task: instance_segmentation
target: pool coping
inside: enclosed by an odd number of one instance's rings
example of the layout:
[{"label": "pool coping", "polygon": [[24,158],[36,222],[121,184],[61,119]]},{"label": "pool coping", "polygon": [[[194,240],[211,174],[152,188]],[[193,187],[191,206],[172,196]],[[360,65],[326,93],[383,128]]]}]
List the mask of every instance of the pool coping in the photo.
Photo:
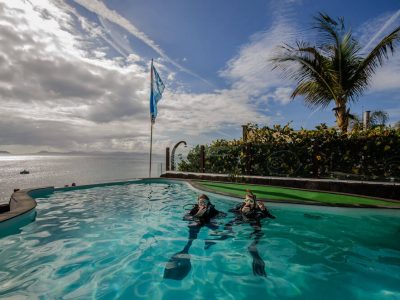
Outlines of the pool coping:
[{"label": "pool coping", "polygon": [[53,191],[55,187],[40,187],[38,188],[32,188],[15,191],[11,196],[9,202],[8,207],[9,205],[9,211],[4,212],[0,214],[0,223],[2,223],[26,214],[36,208],[37,204],[33,197],[35,193],[40,193],[44,191]]},{"label": "pool coping", "polygon": [[169,171],[159,176],[163,178],[210,181],[230,183],[245,184],[268,185],[285,188],[297,188],[312,191],[332,193],[351,194],[362,197],[373,198],[380,198],[389,201],[400,201],[400,182],[382,182],[360,181],[348,180],[326,179],[304,178],[262,176],[242,175],[238,177],[233,177],[228,174],[206,173],[185,172],[177,171]]},{"label": "pool coping", "polygon": [[[382,206],[367,204],[343,204],[320,202],[314,201],[285,199],[281,200],[272,199],[264,198],[256,198],[259,200],[264,202],[277,203],[308,205],[319,206],[335,207],[354,208],[364,208],[385,209],[389,209],[400,210],[400,201],[399,203],[399,207],[387,206]],[[199,190],[231,197],[238,199],[243,199],[244,196],[242,197],[237,196],[236,194],[218,191],[210,188],[205,187],[197,182],[210,182],[210,180],[196,180],[196,181],[185,179],[179,179],[187,182],[195,188]],[[369,199],[385,201],[392,202],[397,202],[396,200],[374,197],[370,197],[362,195],[343,193],[336,192],[318,191],[324,193],[333,194],[349,196],[354,196],[361,197]],[[282,187],[280,188],[297,190],[314,192],[314,190],[296,188]],[[236,183],[220,181],[211,181],[217,183],[232,184],[236,184]],[[245,184],[252,186],[252,185],[256,186],[258,185],[252,184]],[[174,180],[180,180],[175,178]]]}]

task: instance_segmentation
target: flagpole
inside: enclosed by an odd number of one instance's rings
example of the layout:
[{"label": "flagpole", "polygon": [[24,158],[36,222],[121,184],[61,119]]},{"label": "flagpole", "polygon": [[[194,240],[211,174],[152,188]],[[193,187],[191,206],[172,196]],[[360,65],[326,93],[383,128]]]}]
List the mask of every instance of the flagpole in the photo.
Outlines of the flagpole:
[{"label": "flagpole", "polygon": [[[152,158],[152,146],[153,128],[153,121],[152,116],[150,113],[151,128],[150,145],[150,151],[149,168],[149,179],[151,176]],[[150,88],[151,101],[153,101],[153,64],[153,58],[151,61],[151,71],[150,75],[151,79]]]},{"label": "flagpole", "polygon": [[151,177],[151,173],[152,159],[152,144],[153,128],[153,122],[151,122],[151,130],[150,145],[150,155],[149,170],[149,178]]}]

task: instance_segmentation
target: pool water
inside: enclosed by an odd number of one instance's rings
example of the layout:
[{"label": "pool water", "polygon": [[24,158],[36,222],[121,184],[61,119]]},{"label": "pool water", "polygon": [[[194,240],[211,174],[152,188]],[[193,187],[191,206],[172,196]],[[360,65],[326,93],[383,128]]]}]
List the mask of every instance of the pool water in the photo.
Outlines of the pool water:
[{"label": "pool water", "polygon": [[[234,217],[232,213],[216,220],[220,229],[203,228],[189,250],[191,268],[186,277],[181,280],[164,279],[163,274],[168,261],[173,255],[183,249],[188,240],[188,222],[182,219],[185,204],[194,203],[199,192],[182,183],[161,181],[150,183],[141,182],[117,186],[106,186],[80,190],[60,191],[38,198],[36,221],[22,228],[21,233],[0,238],[0,298],[19,299],[242,299],[400,299],[400,218],[397,211],[367,210],[286,205],[268,205],[277,219],[261,221],[263,234],[257,246],[258,252],[265,262],[266,277],[253,275],[252,258],[248,251],[248,247],[254,239],[253,228],[247,224],[239,224],[234,226],[229,238],[215,242],[210,248],[205,249],[206,240],[218,238],[224,231],[223,225]],[[237,204],[234,200],[220,196],[210,195],[211,200],[219,210],[225,211]]]}]

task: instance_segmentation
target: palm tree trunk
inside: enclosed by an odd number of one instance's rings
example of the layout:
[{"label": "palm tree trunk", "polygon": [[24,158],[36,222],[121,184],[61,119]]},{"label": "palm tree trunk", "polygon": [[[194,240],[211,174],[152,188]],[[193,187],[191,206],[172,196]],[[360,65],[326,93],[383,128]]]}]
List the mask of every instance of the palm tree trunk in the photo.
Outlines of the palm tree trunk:
[{"label": "palm tree trunk", "polygon": [[336,122],[339,129],[343,132],[347,132],[348,124],[349,124],[348,111],[347,112],[345,101],[341,100],[343,101],[338,100],[340,101],[337,101],[337,106],[335,109]]}]

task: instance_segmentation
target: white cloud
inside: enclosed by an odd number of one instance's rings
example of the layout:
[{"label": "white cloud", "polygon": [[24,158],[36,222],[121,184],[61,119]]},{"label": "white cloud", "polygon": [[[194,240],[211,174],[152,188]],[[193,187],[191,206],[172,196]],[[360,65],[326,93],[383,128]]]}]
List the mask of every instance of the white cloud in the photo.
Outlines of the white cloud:
[{"label": "white cloud", "polygon": [[[42,0],[32,5],[27,2],[0,3],[0,98],[2,108],[0,112],[0,143],[5,146],[20,145],[29,145],[34,148],[42,145],[51,149],[147,151],[149,142],[148,83],[148,71],[140,57],[133,52],[125,59],[119,58],[107,59],[107,50],[99,40],[104,34],[103,30],[72,11],[72,8],[59,3]],[[223,90],[211,92],[207,94],[192,94],[168,89],[165,93],[160,105],[155,134],[155,151],[160,151],[173,140],[185,136],[199,141],[212,132],[224,128],[236,127],[249,121],[266,122],[268,118],[257,112],[255,107],[250,105],[248,94],[235,90]],[[174,73],[169,73],[162,60],[158,60],[157,67],[164,78],[174,79]]]},{"label": "white cloud", "polygon": [[[143,32],[141,31],[134,25],[128,20],[119,14],[115,11],[109,9],[103,2],[96,0],[76,0],[74,1],[88,10],[96,14],[103,19],[107,20],[118,25],[143,42],[151,48],[164,59],[176,67],[180,70],[185,72],[201,80],[211,86],[213,85],[207,80],[186,68],[181,65],[169,57],[160,46]],[[121,39],[117,37],[111,37],[112,41],[109,42],[113,44],[113,46],[121,51],[121,45],[122,47],[122,53],[130,48],[126,46],[126,42],[121,41]],[[102,23],[106,30],[110,30],[110,27],[103,21]]]},{"label": "white cloud", "polygon": [[[24,2],[0,3],[1,20],[0,25],[0,98],[1,104],[0,143],[4,145],[17,144],[39,144],[70,149],[82,146],[83,135],[89,143],[95,144],[101,142],[106,145],[111,136],[125,138],[132,136],[144,135],[147,129],[139,124],[146,114],[145,95],[147,91],[147,71],[137,63],[137,59],[133,55],[122,67],[118,60],[105,59],[101,49],[97,51],[98,55],[91,56],[88,50],[89,41],[76,33],[72,16],[49,1],[35,1],[34,5]],[[133,120],[133,123],[119,124],[121,120]]]},{"label": "white cloud", "polygon": [[376,27],[374,28],[375,30],[375,34],[371,37],[370,38],[368,42],[364,47],[363,49],[366,50],[370,49],[375,41],[378,42],[378,37],[379,39],[383,37],[385,32],[394,28],[396,23],[398,24],[398,20],[400,19],[400,9],[394,13],[389,19],[385,19],[383,24],[378,24],[381,25],[377,28],[381,28],[376,32]]},{"label": "white cloud", "polygon": [[[11,1],[6,3],[0,2],[0,144],[8,146],[23,145],[38,147],[42,145],[51,149],[86,150],[147,151],[149,142],[148,81],[148,67],[137,53],[133,52],[124,36],[112,39],[105,30],[115,31],[114,24],[127,27],[140,36],[140,31],[127,25],[116,12],[111,12],[98,1],[89,4],[83,0],[78,0],[103,17],[103,27],[87,20],[72,7],[62,2],[45,0],[37,0],[33,5],[28,2]],[[216,138],[216,133],[240,131],[240,125],[250,122],[265,124],[282,116],[268,116],[269,111],[266,105],[272,101],[282,105],[289,103],[292,90],[286,82],[282,81],[278,72],[273,72],[268,62],[278,45],[295,39],[297,30],[293,22],[280,17],[270,28],[252,36],[247,44],[243,45],[219,74],[231,83],[228,88],[197,94],[186,92],[182,89],[167,88],[159,105],[159,115],[156,122],[154,136],[154,152],[163,153],[163,148],[179,139],[187,139],[189,143],[204,143]],[[164,57],[156,60],[158,70],[167,83],[174,81],[176,74],[169,71]],[[387,89],[393,69],[387,74],[382,71],[376,75],[389,77],[376,81],[385,83],[382,89]],[[122,57],[110,57],[108,45],[119,50]],[[160,47],[148,41],[149,37],[142,35],[143,39],[155,47]],[[397,81],[393,81],[390,86],[395,87]]]},{"label": "white cloud", "polygon": [[289,103],[291,90],[282,79],[279,72],[272,71],[272,66],[269,61],[276,53],[277,47],[285,42],[289,42],[294,40],[297,31],[292,22],[281,18],[274,23],[268,30],[254,34],[251,38],[249,43],[241,47],[239,53],[232,59],[228,62],[227,67],[219,74],[232,82],[232,88],[239,94],[245,95],[256,102],[273,100],[283,105]]},{"label": "white cloud", "polygon": [[150,38],[146,34],[141,31],[128,20],[120,15],[115,11],[109,9],[105,4],[100,1],[96,0],[75,0],[75,2],[105,19],[106,19],[120,26],[144,42],[161,56],[169,59],[162,49]]},{"label": "white cloud", "polygon": [[291,95],[293,91],[293,88],[291,87],[280,87],[276,89],[273,94],[273,99],[283,105],[285,105],[291,102]]},{"label": "white cloud", "polygon": [[[363,47],[363,51],[367,53],[372,50],[379,41],[386,35],[393,31],[396,26],[398,26],[400,18],[400,10],[395,11],[397,12],[388,13],[378,16],[368,21],[361,25],[359,31],[355,33],[359,36],[360,42]],[[398,47],[396,47],[394,55],[389,54],[389,60],[385,62],[383,66],[377,69],[376,73],[371,79],[371,85],[368,91],[371,93],[377,92],[398,90],[400,85],[400,56]]]}]

